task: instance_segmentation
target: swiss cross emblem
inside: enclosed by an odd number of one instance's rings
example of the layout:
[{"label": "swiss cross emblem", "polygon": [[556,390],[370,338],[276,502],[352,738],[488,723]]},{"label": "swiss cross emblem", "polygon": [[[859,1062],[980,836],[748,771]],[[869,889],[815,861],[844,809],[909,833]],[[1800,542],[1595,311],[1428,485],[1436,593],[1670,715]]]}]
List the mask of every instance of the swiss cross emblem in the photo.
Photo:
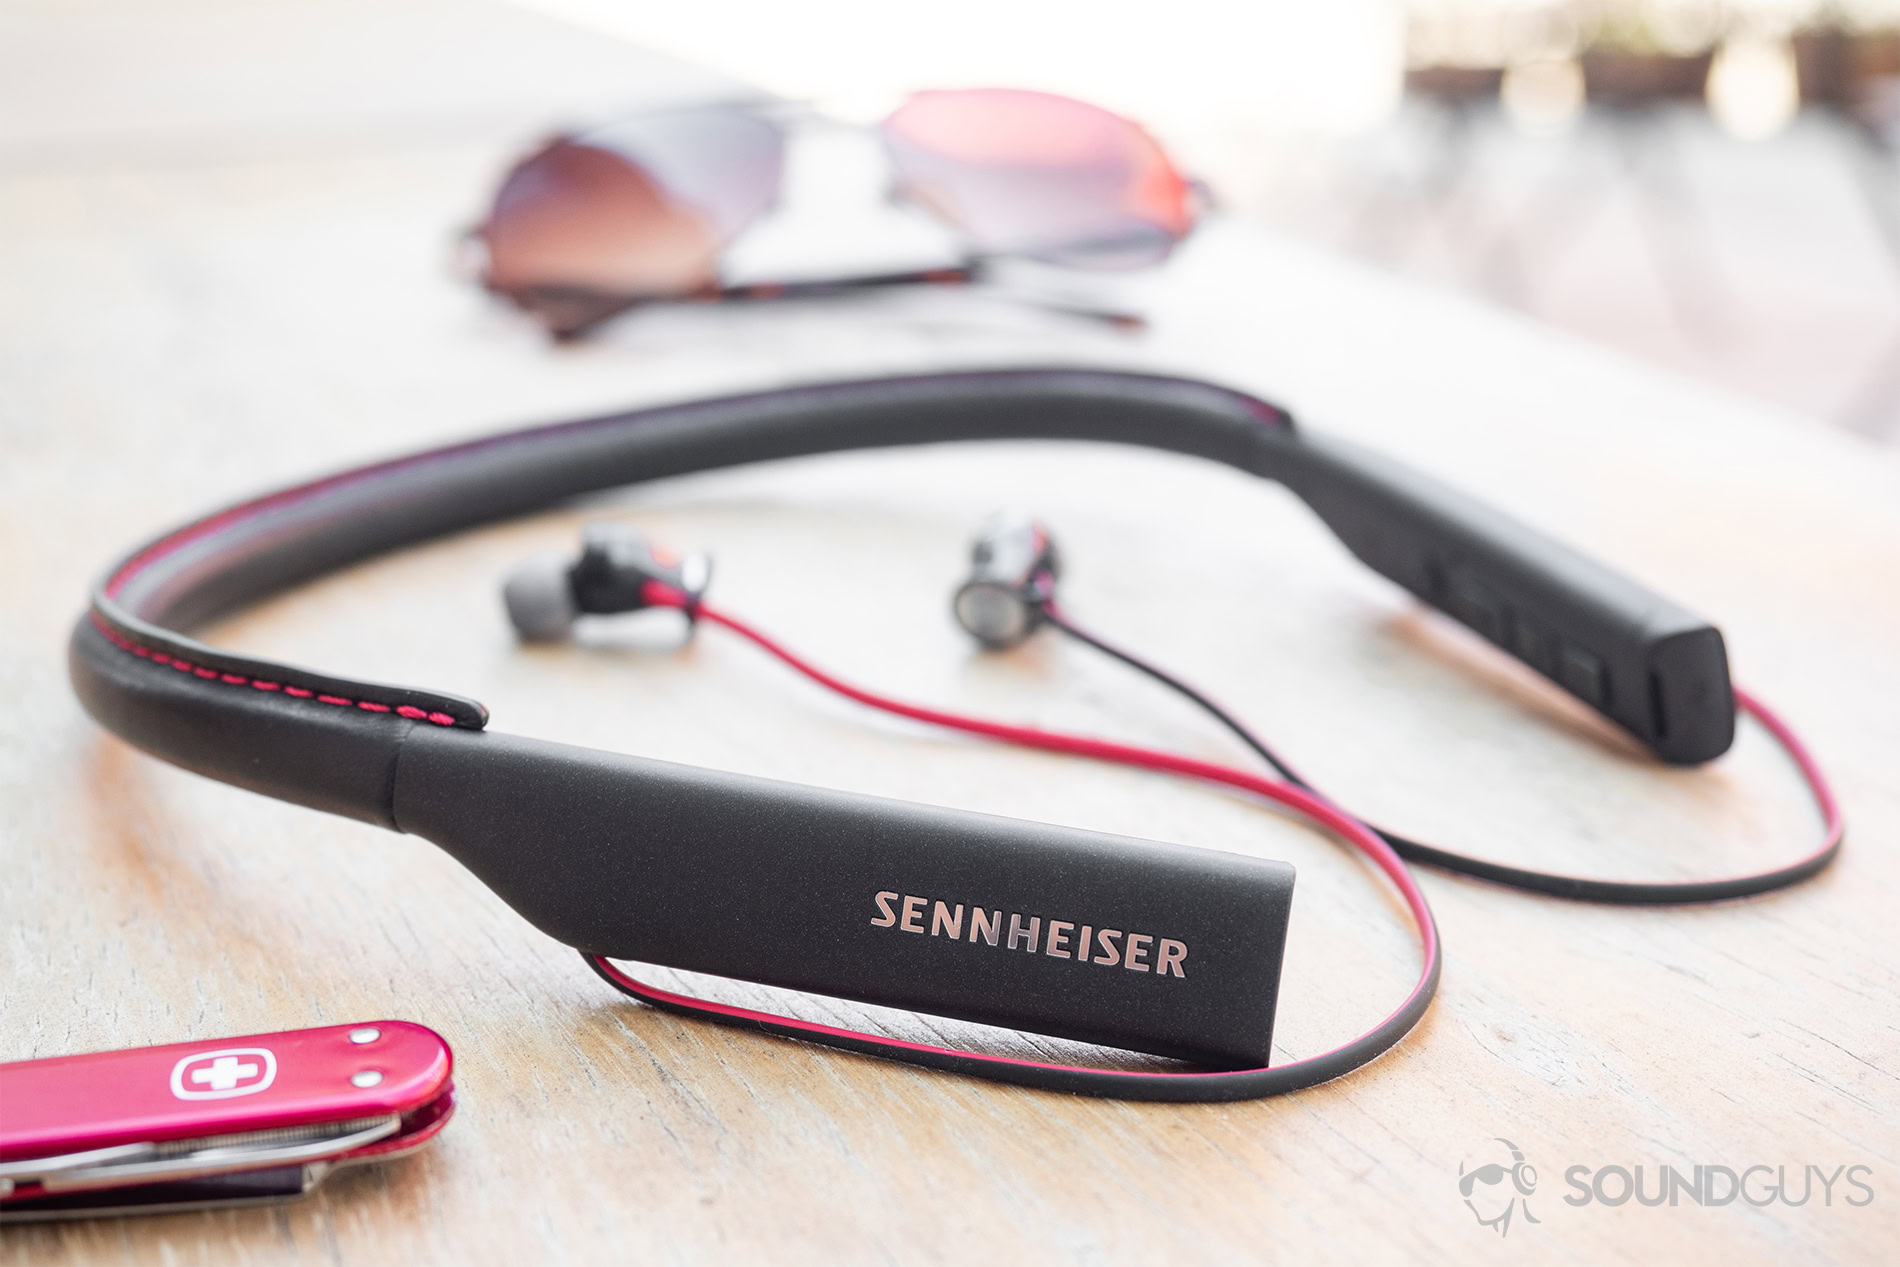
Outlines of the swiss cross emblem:
[{"label": "swiss cross emblem", "polygon": [[192,1054],[178,1061],[173,1068],[170,1080],[172,1094],[183,1101],[228,1098],[260,1092],[272,1084],[276,1071],[276,1058],[268,1048],[242,1048]]}]

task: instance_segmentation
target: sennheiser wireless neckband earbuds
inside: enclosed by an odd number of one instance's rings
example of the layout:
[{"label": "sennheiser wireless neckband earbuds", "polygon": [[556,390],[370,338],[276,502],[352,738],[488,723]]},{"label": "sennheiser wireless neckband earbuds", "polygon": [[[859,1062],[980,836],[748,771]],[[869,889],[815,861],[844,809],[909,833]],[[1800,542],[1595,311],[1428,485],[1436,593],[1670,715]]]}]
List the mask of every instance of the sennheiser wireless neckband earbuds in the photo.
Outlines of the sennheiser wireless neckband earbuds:
[{"label": "sennheiser wireless neckband earbuds", "polygon": [[[1298,1066],[1266,1067],[1293,874],[1281,863],[709,771],[489,732],[486,709],[467,697],[340,677],[229,654],[181,632],[303,580],[390,549],[614,486],[697,471],[838,450],[1005,438],[1109,440],[1199,456],[1281,482],[1307,502],[1361,560],[1536,669],[1674,764],[1706,762],[1729,749],[1737,716],[1722,635],[1705,620],[1605,567],[1388,459],[1296,429],[1283,410],[1239,392],[1184,379],[1080,369],[1013,369],[841,382],[679,404],[512,432],[356,469],[249,501],[173,530],[128,557],[98,587],[70,642],[71,680],[90,714],[125,739],[175,765],[281,799],[422,836],[445,848],[540,929],[591,957],[644,961],[1196,1060],[1219,1072],[1164,1075],[1085,1070],[913,1048],[907,1059],[1013,1081],[1153,1099],[1239,1098],[1306,1086],[1371,1060],[1418,1020],[1436,977],[1436,945],[1422,901],[1414,908],[1427,942],[1428,971],[1407,1003],[1363,1039]],[[1799,865],[1746,880],[1754,892],[1819,870],[1839,845],[1834,828],[1824,850]],[[1114,964],[1074,953],[1083,927],[1116,934]],[[1330,805],[1289,790],[1290,802],[1329,823]],[[803,1036],[894,1054],[836,1031]]]}]

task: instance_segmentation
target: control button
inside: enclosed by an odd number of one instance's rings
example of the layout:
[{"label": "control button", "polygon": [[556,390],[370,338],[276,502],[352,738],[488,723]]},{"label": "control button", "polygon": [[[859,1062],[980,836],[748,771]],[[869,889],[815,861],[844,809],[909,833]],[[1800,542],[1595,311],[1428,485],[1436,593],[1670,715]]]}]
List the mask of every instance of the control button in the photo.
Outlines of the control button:
[{"label": "control button", "polygon": [[350,1080],[352,1085],[360,1089],[367,1089],[379,1085],[383,1080],[383,1074],[376,1070],[364,1070],[353,1075]]},{"label": "control button", "polygon": [[1607,685],[1601,660],[1581,648],[1566,644],[1561,649],[1558,668],[1558,680],[1568,690],[1590,704],[1601,707],[1607,697]]},{"label": "control button", "polygon": [[1516,656],[1532,667],[1547,675],[1554,675],[1557,668],[1554,654],[1556,643],[1548,631],[1519,615],[1514,615],[1511,624],[1511,649]]},{"label": "control button", "polygon": [[347,1037],[352,1044],[362,1045],[376,1041],[381,1037],[381,1031],[375,1027],[366,1026],[353,1029]]},{"label": "control button", "polygon": [[1503,642],[1505,615],[1503,606],[1498,597],[1479,583],[1468,578],[1460,578],[1454,581],[1449,598],[1449,609],[1453,615],[1493,642]]}]

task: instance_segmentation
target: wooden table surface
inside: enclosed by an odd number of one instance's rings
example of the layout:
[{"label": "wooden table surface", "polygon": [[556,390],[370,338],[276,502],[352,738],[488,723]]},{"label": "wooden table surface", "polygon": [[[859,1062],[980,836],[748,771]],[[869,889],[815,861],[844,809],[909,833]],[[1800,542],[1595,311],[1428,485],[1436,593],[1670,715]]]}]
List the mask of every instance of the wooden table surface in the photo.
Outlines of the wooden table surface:
[{"label": "wooden table surface", "polygon": [[[970,295],[638,316],[591,345],[556,351],[458,282],[443,261],[501,161],[551,122],[709,83],[702,74],[504,7],[431,2],[155,6],[126,2],[0,10],[0,633],[1,1059],[17,1059],[383,1017],[428,1023],[455,1044],[461,1111],[434,1148],[407,1161],[345,1173],[293,1207],[5,1229],[5,1263],[900,1261],[1877,1262],[1900,1246],[1900,848],[1900,467],[1893,455],[1237,225],[1210,228],[1158,286],[1151,332],[1119,336]],[[140,755],[90,723],[65,684],[63,643],[90,579],[120,548],[203,509],[280,481],[490,428],[788,379],[954,363],[1047,360],[1180,368],[1266,392],[1320,427],[1375,443],[1615,563],[1720,622],[1739,676],[1798,722],[1837,781],[1851,830],[1839,865],[1792,893],[1692,910],[1623,910],[1546,901],[1432,873],[1423,878],[1449,947],[1440,1000],[1410,1039],[1366,1071],[1289,1098],[1224,1106],[1141,1106],[1005,1088],[689,1022],[619,998],[430,845],[205,782]],[[883,720],[821,695],[715,630],[684,649],[634,623],[583,646],[518,650],[496,600],[506,567],[605,513],[718,556],[718,598],[862,681],[927,700],[1245,760],[1195,714],[1079,648],[1045,639],[1000,658],[975,655],[945,614],[969,531],[995,506],[1032,507],[1062,534],[1072,610],[1216,689],[1348,804],[1402,828],[1500,858],[1622,877],[1681,877],[1747,869],[1808,849],[1818,824],[1787,764],[1755,729],[1706,770],[1667,770],[1352,562],[1293,498],[1201,463],[1100,448],[1026,445],[836,457],[667,483],[398,553],[295,591],[207,631],[220,644],[380,678],[435,683],[485,699],[502,729],[713,766],[1285,858],[1301,870],[1277,1033],[1280,1060],[1315,1053],[1367,1027],[1408,988],[1417,952],[1394,899],[1334,844],[1253,804],[1196,786],[989,747]],[[1787,1167],[1865,1167],[1871,1205],[1844,1181],[1802,1204],[1568,1205],[1570,1167]],[[1502,1136],[1538,1169],[1537,1192],[1501,1240],[1458,1195],[1459,1167],[1504,1160]],[[955,1028],[818,999],[800,1012],[919,1035]],[[993,1049],[1047,1051],[1060,1045],[986,1033]]]}]

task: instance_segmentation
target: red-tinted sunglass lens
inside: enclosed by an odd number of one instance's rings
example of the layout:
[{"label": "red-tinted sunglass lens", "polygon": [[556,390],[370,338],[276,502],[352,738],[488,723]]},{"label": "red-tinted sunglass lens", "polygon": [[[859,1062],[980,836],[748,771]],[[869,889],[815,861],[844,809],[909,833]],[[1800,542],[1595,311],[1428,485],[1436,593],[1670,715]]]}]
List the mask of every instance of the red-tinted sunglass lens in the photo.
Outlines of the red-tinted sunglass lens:
[{"label": "red-tinted sunglass lens", "polygon": [[773,204],[781,187],[785,147],[784,134],[775,122],[741,106],[693,108],[650,114],[592,130],[581,138],[585,143],[621,154],[647,172],[670,194],[705,218],[723,245],[752,223]]},{"label": "red-tinted sunglass lens", "polygon": [[486,284],[506,293],[559,288],[633,295],[675,293],[703,285],[714,271],[719,245],[707,223],[622,156],[571,141],[557,141],[523,161],[506,179],[481,233],[486,255]]},{"label": "red-tinted sunglass lens", "polygon": [[540,288],[574,288],[625,295],[686,293],[715,280],[719,251],[772,203],[780,183],[783,144],[776,127],[737,110],[708,110],[649,116],[554,142],[522,161],[504,180],[481,234],[487,257],[486,281],[494,289],[519,292]]},{"label": "red-tinted sunglass lens", "polygon": [[955,224],[979,249],[1103,268],[1159,261],[1194,227],[1191,188],[1154,139],[1137,124],[1098,107],[1051,94],[1021,90],[926,91],[911,98],[885,121],[881,130],[903,192]]}]

